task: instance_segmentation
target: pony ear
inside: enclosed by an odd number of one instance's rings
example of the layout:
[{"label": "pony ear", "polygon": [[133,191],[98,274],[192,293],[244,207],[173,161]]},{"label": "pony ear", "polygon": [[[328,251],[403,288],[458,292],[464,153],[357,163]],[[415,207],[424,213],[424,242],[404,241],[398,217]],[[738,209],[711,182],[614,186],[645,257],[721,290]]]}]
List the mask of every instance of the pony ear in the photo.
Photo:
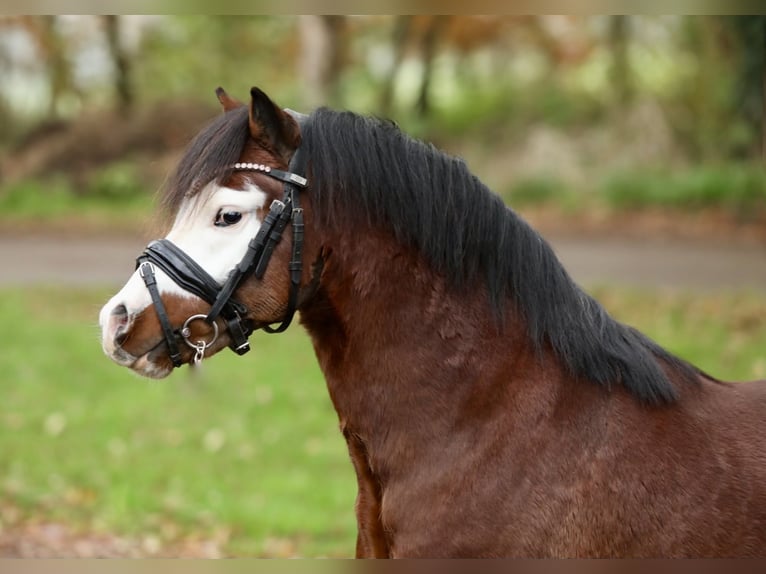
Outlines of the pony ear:
[{"label": "pony ear", "polygon": [[218,87],[215,92],[218,99],[222,106],[223,106],[224,112],[227,112],[242,106],[245,104],[235,99],[230,97],[222,87]]},{"label": "pony ear", "polygon": [[251,137],[263,143],[281,155],[286,160],[300,144],[301,140],[300,128],[294,118],[280,108],[259,88],[253,87],[251,91],[251,100],[249,122]]}]

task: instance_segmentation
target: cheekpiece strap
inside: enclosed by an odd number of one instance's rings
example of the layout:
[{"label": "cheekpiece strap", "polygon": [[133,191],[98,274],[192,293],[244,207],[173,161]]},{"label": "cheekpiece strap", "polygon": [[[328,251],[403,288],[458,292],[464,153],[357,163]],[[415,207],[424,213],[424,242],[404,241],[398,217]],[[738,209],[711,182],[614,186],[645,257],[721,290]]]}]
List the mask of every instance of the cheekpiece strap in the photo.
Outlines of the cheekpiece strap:
[{"label": "cheekpiece strap", "polygon": [[178,368],[182,364],[180,352],[177,345],[176,334],[172,327],[164,305],[161,298],[157,285],[154,267],[151,262],[144,260],[139,267],[139,274],[143,280],[150,294],[165,340],[170,358],[174,366]]}]

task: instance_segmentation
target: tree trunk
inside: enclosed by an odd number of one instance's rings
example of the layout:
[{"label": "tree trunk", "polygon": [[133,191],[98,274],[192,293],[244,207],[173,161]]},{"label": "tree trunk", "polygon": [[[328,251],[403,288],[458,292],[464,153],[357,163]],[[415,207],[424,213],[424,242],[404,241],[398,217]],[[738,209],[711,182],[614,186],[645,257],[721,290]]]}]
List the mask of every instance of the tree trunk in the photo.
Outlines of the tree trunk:
[{"label": "tree trunk", "polygon": [[633,94],[628,48],[629,48],[629,17],[625,15],[618,15],[610,17],[610,42],[613,55],[611,74],[614,87],[617,105],[624,105],[632,98]]},{"label": "tree trunk", "polygon": [[440,33],[446,22],[446,16],[434,16],[430,21],[423,35],[421,45],[421,54],[423,65],[423,73],[419,96],[416,105],[416,111],[422,118],[430,114],[431,108],[430,93],[429,93],[433,69],[433,62]]},{"label": "tree trunk", "polygon": [[114,86],[117,108],[120,113],[125,115],[129,114],[133,107],[134,103],[134,92],[131,77],[131,62],[126,52],[123,48],[120,39],[120,26],[119,17],[115,15],[103,15],[109,52],[114,68]]},{"label": "tree trunk", "polygon": [[764,166],[766,166],[766,18],[761,18],[761,31],[763,35],[761,40],[762,44],[761,49],[762,60],[761,64],[762,74],[761,103],[762,101],[761,124],[761,150]]},{"label": "tree trunk", "polygon": [[67,59],[67,52],[65,44],[57,28],[57,17],[51,15],[41,17],[41,31],[39,39],[39,43],[44,59],[50,87],[50,96],[48,113],[49,117],[58,117],[61,113],[61,99],[72,87],[71,71]]},{"label": "tree trunk", "polygon": [[381,94],[380,106],[382,115],[389,115],[392,106],[395,81],[404,58],[408,41],[412,27],[413,16],[410,15],[396,16],[392,37],[392,46],[394,54],[392,65],[385,80]]},{"label": "tree trunk", "polygon": [[340,98],[338,83],[344,66],[346,46],[345,37],[346,17],[337,15],[309,15],[300,17],[300,26],[302,45],[300,65],[301,76],[306,84],[305,98],[307,106],[314,107],[331,103],[338,103]]}]

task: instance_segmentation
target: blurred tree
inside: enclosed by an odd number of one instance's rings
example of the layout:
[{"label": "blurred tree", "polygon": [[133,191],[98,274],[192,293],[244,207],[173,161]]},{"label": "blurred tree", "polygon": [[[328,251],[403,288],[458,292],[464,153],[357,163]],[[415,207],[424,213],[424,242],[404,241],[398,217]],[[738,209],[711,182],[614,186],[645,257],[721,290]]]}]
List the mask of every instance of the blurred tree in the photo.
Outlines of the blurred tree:
[{"label": "blurred tree", "polygon": [[521,36],[524,32],[530,37],[531,41],[525,48],[539,51],[545,58],[548,65],[546,81],[555,80],[555,76],[565,68],[573,68],[585,64],[594,53],[598,45],[595,39],[587,33],[586,23],[582,17],[574,16],[529,16],[517,18],[514,22],[514,31]]},{"label": "blurred tree", "polygon": [[[489,137],[485,125],[520,133],[531,125],[547,124],[562,130],[615,118],[603,104],[608,101],[651,100],[667,112],[677,152],[694,160],[754,156],[766,142],[763,126],[764,40],[765,17],[700,17],[686,18],[535,16],[367,16],[243,17],[176,15],[140,20],[140,34],[135,36],[137,20],[109,15],[94,17],[13,17],[15,39],[0,36],[0,50],[6,51],[0,95],[19,110],[25,103],[22,86],[34,89],[45,81],[51,88],[33,96],[36,115],[47,104],[50,113],[63,118],[77,111],[78,88],[93,103],[109,101],[124,112],[133,109],[138,115],[163,100],[174,106],[200,102],[215,108],[214,88],[220,84],[243,100],[251,86],[260,85],[284,105],[298,108],[329,104],[385,114],[423,115],[426,121],[412,121],[425,132],[443,130],[445,134],[464,134],[464,126],[478,126],[476,137]],[[0,17],[0,26],[8,26],[8,17]]]},{"label": "blurred tree", "polygon": [[213,89],[222,85],[229,94],[245,100],[251,86],[261,86],[285,105],[298,105],[296,101],[307,92],[305,84],[296,77],[296,63],[300,58],[300,42],[297,17],[259,16],[255,17],[176,15],[159,17],[145,32],[132,60],[132,79],[137,99],[143,104],[155,100],[168,98],[197,101],[218,108]]},{"label": "blurred tree", "polygon": [[729,46],[725,27],[721,17],[705,16],[689,16],[684,19],[685,24],[683,34],[686,51],[694,56],[695,67],[687,82],[679,87],[682,108],[674,110],[672,114],[678,124],[679,132],[692,156],[698,159],[716,159],[727,156],[725,149],[731,127],[730,103],[734,73],[734,68],[726,52]]},{"label": "blurred tree", "polygon": [[[7,99],[7,95],[4,91],[0,91],[0,147],[6,145],[12,139],[15,126],[12,111]],[[0,44],[0,76],[7,78],[13,66],[13,62],[8,51],[8,47],[4,44]],[[11,26],[10,18],[5,17],[0,17],[0,30]],[[0,182],[2,179],[2,174],[0,171]]]},{"label": "blurred tree", "polygon": [[389,44],[391,56],[391,61],[387,66],[380,86],[378,104],[380,112],[384,115],[389,115],[394,104],[394,95],[397,78],[409,52],[419,59],[421,69],[415,102],[413,108],[416,114],[423,116],[428,115],[432,108],[431,95],[434,62],[440,51],[452,53],[452,72],[459,75],[467,82],[471,82],[468,78],[470,70],[470,56],[483,49],[494,48],[505,38],[507,18],[495,16],[424,16],[400,15],[392,20]]},{"label": "blurred tree", "polygon": [[306,15],[300,17],[301,51],[299,66],[306,88],[304,95],[307,104],[312,107],[339,102],[340,97],[338,85],[346,60],[346,17],[338,15]]},{"label": "blurred tree", "polygon": [[80,100],[81,96],[73,80],[72,69],[69,60],[69,46],[61,34],[58,25],[58,16],[24,16],[21,23],[35,42],[49,82],[50,94],[48,112],[48,117],[56,117],[62,115],[62,101],[64,97],[74,95]]},{"label": "blurred tree", "polygon": [[422,117],[427,116],[431,110],[430,93],[429,93],[433,71],[433,64],[438,42],[447,22],[450,17],[441,15],[429,17],[419,40],[423,70],[419,93],[415,107],[418,114]]},{"label": "blurred tree", "polygon": [[766,16],[733,16],[724,19],[724,24],[732,33],[732,37],[729,41],[733,46],[731,50],[735,64],[736,76],[732,92],[732,106],[735,112],[743,118],[753,135],[749,149],[738,150],[753,155],[760,155],[766,160],[766,126],[764,121],[766,106]]},{"label": "blurred tree", "polygon": [[686,129],[692,136],[693,149],[700,159],[745,158],[759,155],[763,136],[762,127],[764,67],[766,52],[764,45],[764,16],[743,16],[729,17],[700,16],[689,18],[688,37],[689,46],[697,59],[697,71],[687,95],[691,113],[688,121],[692,126]]},{"label": "blurred tree", "polygon": [[613,83],[616,100],[619,105],[626,105],[632,98],[634,90],[631,77],[629,53],[630,20],[627,15],[615,15],[610,17],[609,43],[612,54],[611,79]]},{"label": "blurred tree", "polygon": [[135,94],[132,79],[132,66],[131,61],[121,42],[120,27],[120,17],[115,15],[106,15],[101,17],[105,26],[108,50],[114,71],[113,79],[118,111],[124,115],[128,115],[132,110],[134,106]]},{"label": "blurred tree", "polygon": [[395,18],[394,23],[391,40],[393,55],[392,63],[384,80],[380,100],[380,107],[381,113],[385,116],[390,114],[393,101],[393,95],[396,78],[403,62],[411,32],[413,21],[413,16],[409,15],[400,15]]}]

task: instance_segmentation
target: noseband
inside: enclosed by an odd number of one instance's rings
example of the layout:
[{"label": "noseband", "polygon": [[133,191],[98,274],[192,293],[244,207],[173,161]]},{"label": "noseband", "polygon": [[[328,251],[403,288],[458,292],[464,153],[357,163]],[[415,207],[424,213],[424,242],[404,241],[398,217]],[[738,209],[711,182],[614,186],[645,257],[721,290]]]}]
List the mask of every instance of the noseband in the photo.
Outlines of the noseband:
[{"label": "noseband", "polygon": [[[197,365],[204,356],[205,350],[213,344],[218,335],[217,317],[222,318],[231,339],[230,348],[240,356],[250,350],[248,338],[255,328],[247,318],[247,307],[234,299],[233,294],[244,278],[252,274],[258,279],[262,279],[269,261],[288,223],[292,226],[293,235],[291,260],[289,264],[290,288],[285,316],[278,326],[263,325],[263,330],[269,333],[282,333],[290,324],[297,307],[299,286],[302,273],[302,254],[304,227],[302,210],[299,203],[299,188],[307,187],[307,179],[297,173],[305,173],[305,161],[299,147],[294,154],[287,172],[259,164],[237,163],[231,167],[236,171],[257,171],[285,183],[283,201],[274,200],[256,236],[249,242],[247,251],[241,260],[230,273],[225,283],[220,285],[184,251],[167,239],[152,241],[137,259],[136,266],[149,292],[158,317],[172,363],[176,368],[182,364],[178,343],[179,335],[185,344],[196,351],[192,363]],[[181,328],[174,330],[160,296],[156,281],[155,266],[159,267],[179,286],[210,304],[211,308],[207,315],[199,314],[190,316]],[[190,324],[196,320],[202,320],[213,327],[211,340],[191,340]]]}]

